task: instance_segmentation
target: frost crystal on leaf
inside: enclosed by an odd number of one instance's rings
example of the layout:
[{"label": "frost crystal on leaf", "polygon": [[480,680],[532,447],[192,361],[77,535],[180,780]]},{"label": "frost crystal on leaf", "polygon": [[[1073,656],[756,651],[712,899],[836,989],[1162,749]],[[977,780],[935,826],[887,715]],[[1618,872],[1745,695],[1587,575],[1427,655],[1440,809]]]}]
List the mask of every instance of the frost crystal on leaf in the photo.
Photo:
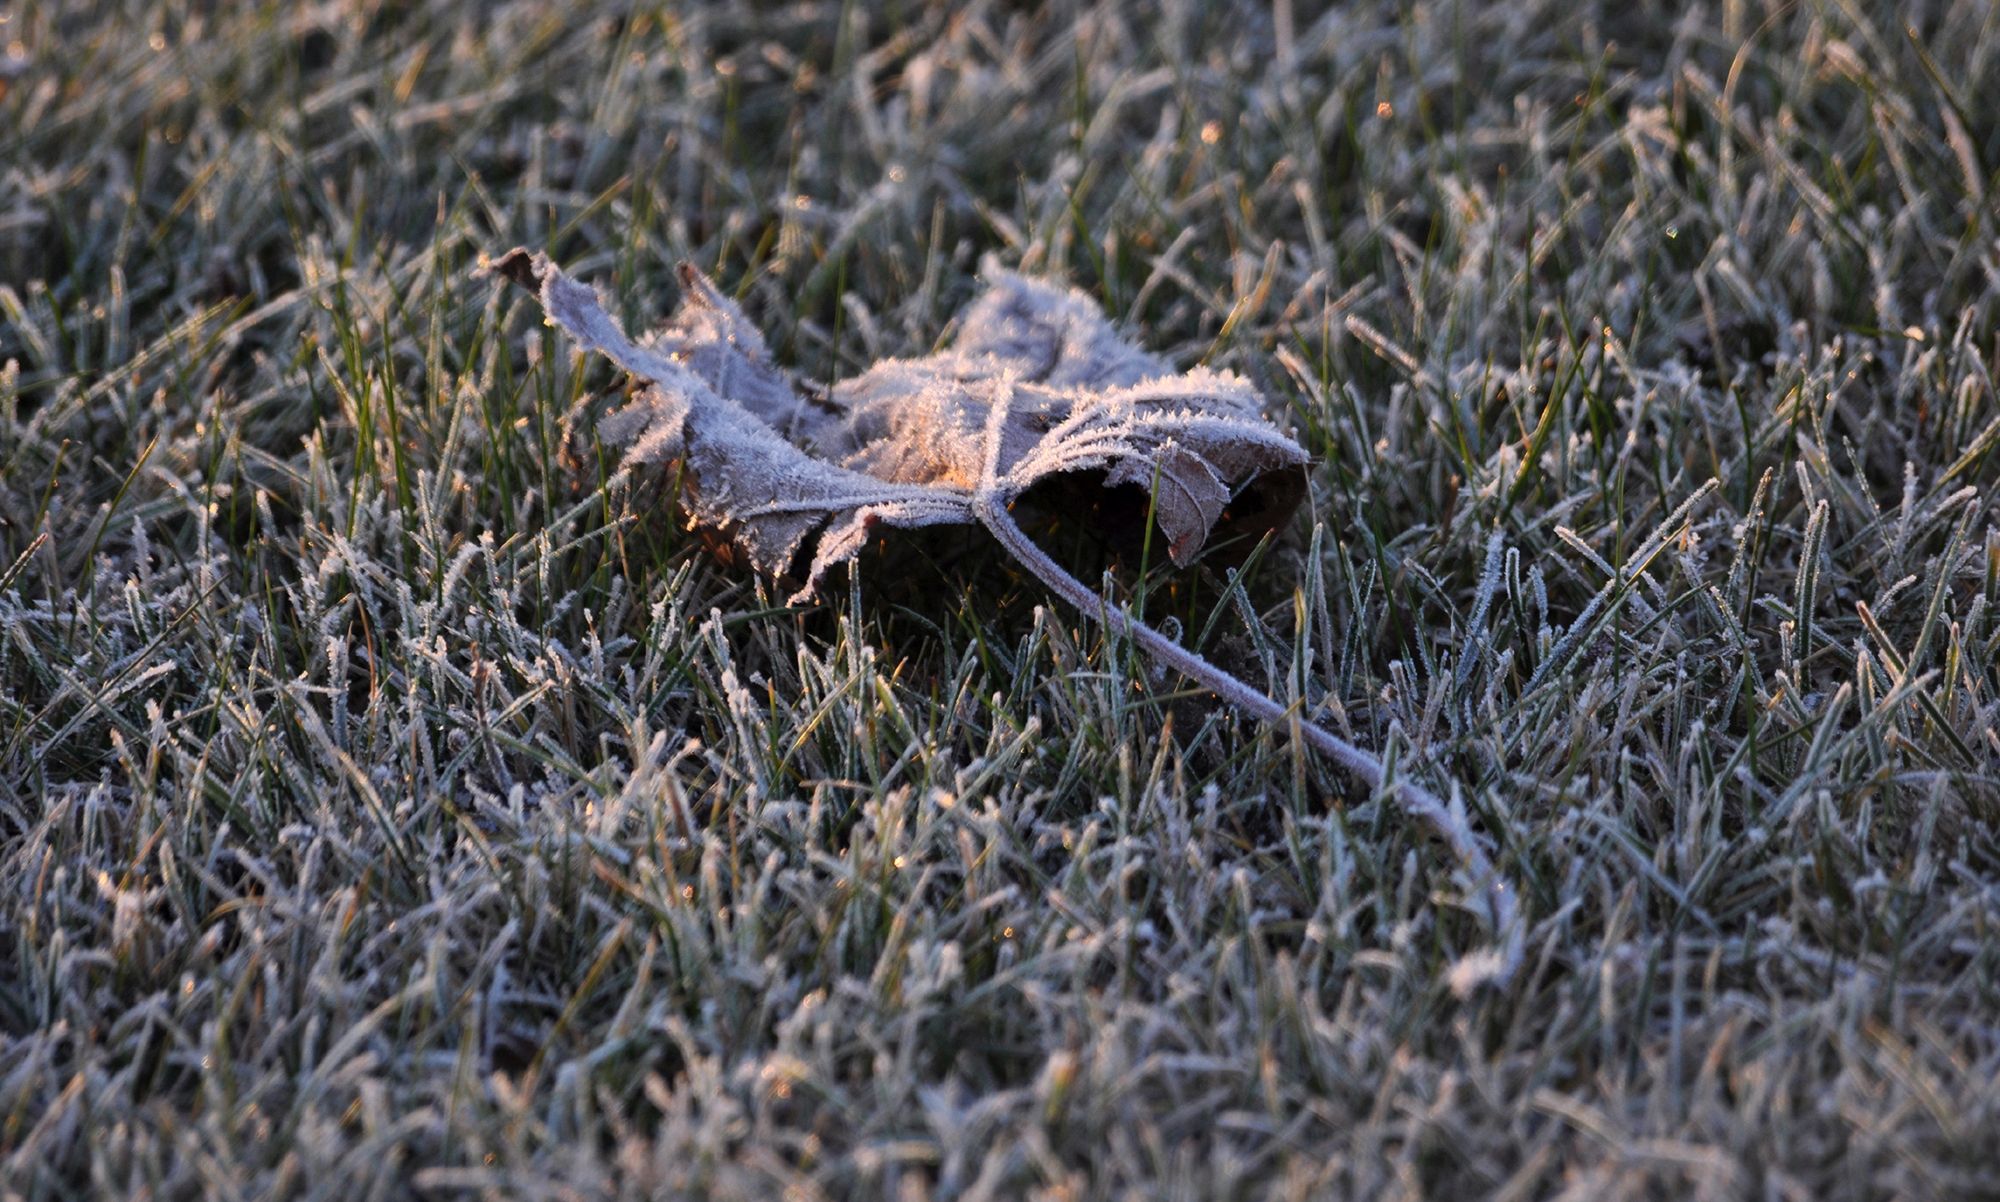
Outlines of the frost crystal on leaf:
[{"label": "frost crystal on leaf", "polygon": [[737,306],[692,267],[682,267],[683,301],[668,326],[647,338],[629,339],[586,287],[540,256],[516,249],[494,264],[494,270],[537,290],[549,319],[582,346],[605,355],[647,384],[630,406],[606,419],[601,432],[628,447],[627,463],[682,460],[695,522],[731,533],[760,571],[781,575],[816,529],[820,534],[800,598],[810,597],[827,569],[856,555],[876,524],[904,527],[974,521],[973,493],[984,491],[1003,506],[1045,477],[1101,470],[1106,486],[1136,485],[1151,492],[1154,514],[1175,564],[1189,563],[1227,519],[1231,500],[1255,483],[1259,502],[1240,524],[1251,534],[1281,522],[1301,496],[1305,451],[1263,417],[1256,389],[1238,375],[1201,369],[1183,373],[1121,338],[1085,296],[986,266],[989,289],[962,314],[955,348],[920,358],[886,360],[826,391],[799,387],[774,365],[762,337]]}]

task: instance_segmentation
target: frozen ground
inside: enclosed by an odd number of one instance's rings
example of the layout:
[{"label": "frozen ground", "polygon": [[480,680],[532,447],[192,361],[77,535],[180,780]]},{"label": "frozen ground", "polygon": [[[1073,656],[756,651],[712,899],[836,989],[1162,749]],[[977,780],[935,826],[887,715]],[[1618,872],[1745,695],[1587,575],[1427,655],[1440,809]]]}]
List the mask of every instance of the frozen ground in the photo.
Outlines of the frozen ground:
[{"label": "frozen ground", "polygon": [[[1986,3],[1240,4],[703,5],[45,4],[0,2],[0,1197],[1702,1197],[1989,1197],[2000,1168],[2000,335],[2000,19]],[[1106,637],[974,538],[893,534],[807,609],[682,528],[669,478],[618,480],[587,419],[621,386],[476,265],[516,243],[547,249],[640,325],[669,311],[681,258],[712,272],[809,381],[945,344],[980,257],[1072,281],[1173,362],[1246,372],[1314,458],[1309,505],[1232,578],[1215,558],[1182,573],[1092,535],[1100,517],[1045,505],[1041,542],[1218,660],[1448,794],[1521,890],[1524,962],[1510,981],[1481,980],[1490,943],[1443,847],[1339,772]]]}]

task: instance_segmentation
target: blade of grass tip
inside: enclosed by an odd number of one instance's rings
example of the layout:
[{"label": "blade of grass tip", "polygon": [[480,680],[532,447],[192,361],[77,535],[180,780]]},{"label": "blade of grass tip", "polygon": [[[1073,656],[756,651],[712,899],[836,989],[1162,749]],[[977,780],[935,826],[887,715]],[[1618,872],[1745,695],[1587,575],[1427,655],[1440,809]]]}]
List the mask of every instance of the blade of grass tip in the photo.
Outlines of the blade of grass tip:
[{"label": "blade of grass tip", "polygon": [[7,591],[25,568],[30,559],[50,540],[51,536],[47,530],[43,530],[34,537],[13,563],[0,576],[0,592]]},{"label": "blade of grass tip", "polygon": [[1495,529],[1490,536],[1473,609],[1466,628],[1466,635],[1455,670],[1454,688],[1460,692],[1464,689],[1477,663],[1484,658],[1488,647],[1486,626],[1493,600],[1500,588],[1505,544],[1504,529]]}]

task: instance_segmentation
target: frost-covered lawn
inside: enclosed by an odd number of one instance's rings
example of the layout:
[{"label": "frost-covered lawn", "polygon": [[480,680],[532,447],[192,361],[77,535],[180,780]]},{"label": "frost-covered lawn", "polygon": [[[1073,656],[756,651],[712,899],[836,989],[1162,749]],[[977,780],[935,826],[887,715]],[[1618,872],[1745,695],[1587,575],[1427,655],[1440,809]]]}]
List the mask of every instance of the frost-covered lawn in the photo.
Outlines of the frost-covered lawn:
[{"label": "frost-covered lawn", "polygon": [[[1013,4],[403,5],[0,4],[0,1198],[1088,1197],[1974,1197],[2000,1170],[2000,18],[1989,4],[1480,5]],[[1173,365],[1242,372],[1312,459],[1309,500],[1277,537],[1175,570],[1117,492],[1029,495],[1020,511],[1056,559],[1212,660],[1447,798],[1518,893],[1520,966],[1509,976],[1458,858],[1394,803],[1091,623],[971,532],[887,531],[804,606],[720,539],[687,530],[671,473],[624,474],[594,424],[627,390],[477,265],[514,244],[544,249],[637,327],[671,310],[681,259],[709,271],[807,382],[948,345],[982,257],[1073,283]]]}]

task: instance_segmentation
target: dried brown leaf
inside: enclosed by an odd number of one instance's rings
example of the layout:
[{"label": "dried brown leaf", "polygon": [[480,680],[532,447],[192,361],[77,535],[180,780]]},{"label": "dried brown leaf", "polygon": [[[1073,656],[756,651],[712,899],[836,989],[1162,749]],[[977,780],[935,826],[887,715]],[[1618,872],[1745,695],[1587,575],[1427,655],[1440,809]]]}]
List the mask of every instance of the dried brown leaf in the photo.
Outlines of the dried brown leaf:
[{"label": "dried brown leaf", "polygon": [[1291,503],[1264,507],[1266,527],[1284,518],[1302,491],[1296,484],[1306,453],[1262,416],[1258,393],[1239,376],[1202,369],[1184,373],[1120,338],[1095,305],[1079,294],[988,267],[989,290],[962,314],[956,347],[924,357],[883,361],[822,394],[797,387],[774,365],[761,336],[736,305],[692,268],[682,267],[683,302],[664,329],[639,341],[628,338],[588,289],[539,256],[518,249],[494,264],[494,270],[536,289],[552,324],[648,383],[635,401],[600,427],[609,438],[628,445],[627,462],[684,461],[694,522],[730,532],[762,572],[782,574],[815,529],[823,526],[801,596],[809,596],[830,566],[852,558],[877,524],[905,527],[975,520],[970,498],[984,488],[1004,503],[1051,475],[1096,470],[1109,486],[1136,485],[1152,493],[1155,517],[1175,564],[1189,563],[1224,521],[1232,497],[1261,477],[1293,477],[1265,489]]}]

